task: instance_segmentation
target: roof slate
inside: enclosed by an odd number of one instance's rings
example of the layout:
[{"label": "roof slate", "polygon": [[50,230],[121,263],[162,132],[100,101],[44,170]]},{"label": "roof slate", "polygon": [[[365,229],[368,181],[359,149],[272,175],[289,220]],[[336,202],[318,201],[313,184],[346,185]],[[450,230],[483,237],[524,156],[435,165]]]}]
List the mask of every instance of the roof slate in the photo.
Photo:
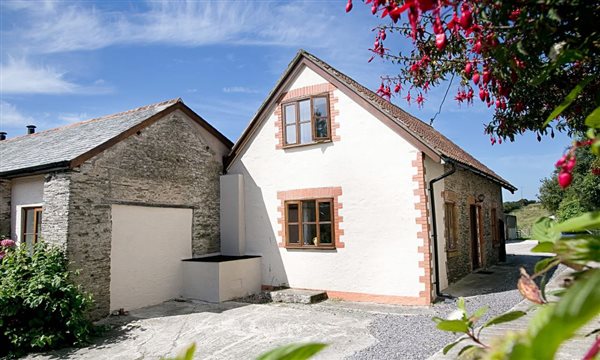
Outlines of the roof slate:
[{"label": "roof slate", "polygon": [[141,107],[127,111],[81,122],[62,127],[0,141],[0,175],[20,170],[41,167],[70,161],[88,152],[156,114],[181,101],[179,98]]},{"label": "roof slate", "polygon": [[473,171],[482,173],[482,175],[490,177],[507,189],[513,191],[518,190],[513,185],[479,161],[430,125],[413,116],[399,107],[388,101],[331,66],[317,57],[301,49],[297,57],[293,60],[285,74],[289,73],[297,62],[299,58],[303,57],[309,60],[323,70],[346,86],[365,100],[385,114],[397,124],[407,130],[418,139],[427,146],[432,149],[442,157],[455,161]]}]

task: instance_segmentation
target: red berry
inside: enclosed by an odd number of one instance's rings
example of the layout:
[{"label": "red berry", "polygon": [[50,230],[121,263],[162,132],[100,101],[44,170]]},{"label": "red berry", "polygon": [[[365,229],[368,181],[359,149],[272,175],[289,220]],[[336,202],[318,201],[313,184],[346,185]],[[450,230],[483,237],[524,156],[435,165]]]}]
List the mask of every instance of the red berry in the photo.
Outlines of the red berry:
[{"label": "red berry", "polygon": [[572,176],[570,173],[566,172],[562,172],[558,175],[558,179],[559,187],[560,185],[563,189],[567,187],[571,184],[572,180]]},{"label": "red berry", "polygon": [[472,26],[472,16],[471,11],[468,7],[464,7],[461,16],[459,20],[459,22],[462,28],[466,30],[467,29]]},{"label": "red berry", "polygon": [[346,11],[347,13],[351,11],[353,6],[352,1],[353,0],[348,0],[346,7]]},{"label": "red berry", "polygon": [[445,47],[447,43],[446,37],[444,33],[442,33],[437,35],[436,36],[436,41],[435,41],[437,49],[440,51],[442,51]]},{"label": "red berry", "polygon": [[562,167],[565,163],[567,159],[567,155],[563,155],[556,163],[555,165],[557,168]]},{"label": "red berry", "polygon": [[563,169],[568,172],[571,172],[575,166],[576,162],[575,158],[571,158],[564,166]]},{"label": "red berry", "polygon": [[465,66],[465,70],[464,68],[465,73],[469,79],[469,77],[470,73],[471,75],[472,68],[472,64],[471,62],[467,62]]},{"label": "red berry", "polygon": [[473,79],[473,81],[476,85],[479,84],[480,78],[480,76],[478,72],[476,70],[473,74],[472,81]]},{"label": "red berry", "polygon": [[398,93],[401,89],[401,86],[399,82],[398,85],[397,83],[394,89],[394,92]]}]

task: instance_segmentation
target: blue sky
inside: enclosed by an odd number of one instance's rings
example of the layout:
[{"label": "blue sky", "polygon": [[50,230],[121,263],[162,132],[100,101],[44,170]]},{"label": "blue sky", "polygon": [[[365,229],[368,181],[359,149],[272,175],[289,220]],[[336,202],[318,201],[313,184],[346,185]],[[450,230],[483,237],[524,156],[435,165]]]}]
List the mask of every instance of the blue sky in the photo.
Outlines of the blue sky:
[{"label": "blue sky", "polygon": [[[3,0],[0,4],[0,128],[11,137],[24,134],[26,124],[34,124],[43,130],[180,96],[184,102],[231,139],[236,140],[300,47],[304,48],[372,89],[378,88],[380,75],[394,74],[395,66],[377,60],[367,63],[373,39],[371,29],[380,22],[358,0],[352,13],[344,13],[345,0],[281,1],[79,1],[17,1]],[[552,172],[553,164],[570,141],[563,133],[538,143],[532,133],[519,137],[513,143],[491,146],[488,137],[483,134],[483,124],[491,119],[493,113],[481,104],[460,107],[453,99],[454,87],[434,123],[436,128],[520,189],[514,196],[505,191],[505,200],[536,197],[540,179]],[[442,86],[430,92],[422,110],[397,98],[392,101],[426,122],[438,110],[446,87]],[[409,46],[395,40],[386,42],[386,46]]]}]

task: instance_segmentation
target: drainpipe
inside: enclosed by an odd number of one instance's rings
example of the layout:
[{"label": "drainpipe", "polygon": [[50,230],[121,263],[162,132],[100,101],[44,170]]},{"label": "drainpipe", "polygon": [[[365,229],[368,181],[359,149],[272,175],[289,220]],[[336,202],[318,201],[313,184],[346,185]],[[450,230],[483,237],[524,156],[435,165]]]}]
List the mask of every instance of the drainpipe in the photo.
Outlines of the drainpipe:
[{"label": "drainpipe", "polygon": [[437,223],[436,218],[434,188],[434,183],[447,177],[455,173],[456,169],[455,164],[449,159],[444,159],[452,165],[452,169],[444,174],[429,181],[429,190],[431,206],[432,222],[432,235],[434,247],[435,283],[435,291],[436,297],[449,298],[455,298],[451,295],[441,293],[440,289],[439,280],[439,262],[437,234]]}]

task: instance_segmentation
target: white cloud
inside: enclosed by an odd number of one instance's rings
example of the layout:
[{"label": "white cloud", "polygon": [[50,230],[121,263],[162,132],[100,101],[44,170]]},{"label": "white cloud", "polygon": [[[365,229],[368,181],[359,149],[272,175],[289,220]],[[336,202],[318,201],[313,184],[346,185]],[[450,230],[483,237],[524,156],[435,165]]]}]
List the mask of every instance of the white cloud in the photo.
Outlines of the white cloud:
[{"label": "white cloud", "polygon": [[232,87],[227,87],[223,88],[223,92],[228,93],[239,93],[254,94],[258,93],[258,90],[246,87],[240,86],[234,86]]},{"label": "white cloud", "polygon": [[16,94],[20,93],[39,94],[50,94],[71,93],[77,90],[77,85],[64,79],[64,74],[50,67],[36,67],[29,63],[23,59],[17,60],[11,59],[5,64],[0,64],[0,92],[4,94]]},{"label": "white cloud", "polygon": [[27,27],[17,27],[3,33],[4,40],[10,47],[22,49],[29,53],[54,53],[81,50],[92,50],[114,45],[163,43],[181,46],[198,46],[218,44],[257,45],[275,45],[297,47],[303,44],[317,44],[325,48],[331,40],[323,36],[331,20],[329,16],[314,12],[314,3],[306,2],[289,3],[267,2],[191,1],[151,1],[139,6],[138,11],[121,12],[102,10],[80,3],[52,2],[47,6],[33,7],[17,1],[7,8],[28,17]]},{"label": "white cloud", "polygon": [[86,113],[62,113],[58,115],[58,119],[64,123],[71,124],[69,123],[74,123],[86,120],[92,118]]},{"label": "white cloud", "polygon": [[7,127],[13,127],[30,124],[34,120],[30,117],[25,115],[18,110],[14,105],[3,100],[0,100],[0,128],[4,129]]},{"label": "white cloud", "polygon": [[65,78],[66,73],[49,66],[37,66],[30,63],[23,58],[17,60],[10,57],[7,63],[0,64],[0,94],[64,94],[68,93],[89,94],[102,94],[112,92],[112,88],[106,85],[105,81],[101,79],[96,80],[93,84],[88,86],[75,83]]}]

